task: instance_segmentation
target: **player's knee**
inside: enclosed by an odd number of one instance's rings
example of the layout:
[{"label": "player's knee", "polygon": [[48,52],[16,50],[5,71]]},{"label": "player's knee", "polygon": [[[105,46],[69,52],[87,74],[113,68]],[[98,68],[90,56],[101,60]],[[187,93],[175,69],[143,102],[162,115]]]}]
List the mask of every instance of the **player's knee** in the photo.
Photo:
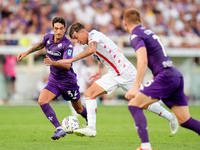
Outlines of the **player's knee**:
[{"label": "player's knee", "polygon": [[39,99],[38,102],[39,105],[42,105],[48,102],[44,101],[46,100],[40,99]]},{"label": "player's knee", "polygon": [[90,91],[86,91],[84,95],[85,97],[89,97],[92,98],[92,93]]}]

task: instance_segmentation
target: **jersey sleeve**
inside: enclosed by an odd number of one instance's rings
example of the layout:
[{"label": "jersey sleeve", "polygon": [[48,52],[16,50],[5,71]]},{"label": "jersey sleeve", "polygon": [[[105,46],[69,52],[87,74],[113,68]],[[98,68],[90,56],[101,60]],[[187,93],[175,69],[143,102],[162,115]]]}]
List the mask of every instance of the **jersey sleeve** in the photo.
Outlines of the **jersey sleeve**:
[{"label": "jersey sleeve", "polygon": [[67,44],[64,50],[63,59],[71,59],[73,56],[73,47],[71,42],[67,47]]},{"label": "jersey sleeve", "polygon": [[50,34],[46,33],[43,38],[42,44],[46,46],[46,43],[48,39],[48,35]]},{"label": "jersey sleeve", "polygon": [[95,31],[93,29],[89,34],[89,40],[88,44],[94,41],[95,42],[99,43],[100,37],[99,39],[100,35],[99,37],[97,32],[93,32]]},{"label": "jersey sleeve", "polygon": [[131,44],[132,46],[135,50],[136,51],[141,47],[145,47],[145,45],[144,40],[140,37],[136,35],[133,34],[131,37]]}]

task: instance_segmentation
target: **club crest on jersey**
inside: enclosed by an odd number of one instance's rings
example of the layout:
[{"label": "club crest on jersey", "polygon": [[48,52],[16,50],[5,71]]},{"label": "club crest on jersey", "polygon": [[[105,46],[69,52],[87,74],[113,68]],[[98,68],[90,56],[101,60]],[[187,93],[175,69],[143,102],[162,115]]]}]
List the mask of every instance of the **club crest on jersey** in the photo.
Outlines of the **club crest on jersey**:
[{"label": "club crest on jersey", "polygon": [[131,36],[131,40],[132,40],[138,36],[134,34]]},{"label": "club crest on jersey", "polygon": [[59,45],[58,43],[58,48],[62,47],[62,43],[60,43]]},{"label": "club crest on jersey", "polygon": [[71,56],[72,54],[72,50],[69,49],[68,52],[68,56]]},{"label": "club crest on jersey", "polygon": [[92,38],[94,34],[95,33],[91,33],[89,36],[89,39],[93,39]]}]

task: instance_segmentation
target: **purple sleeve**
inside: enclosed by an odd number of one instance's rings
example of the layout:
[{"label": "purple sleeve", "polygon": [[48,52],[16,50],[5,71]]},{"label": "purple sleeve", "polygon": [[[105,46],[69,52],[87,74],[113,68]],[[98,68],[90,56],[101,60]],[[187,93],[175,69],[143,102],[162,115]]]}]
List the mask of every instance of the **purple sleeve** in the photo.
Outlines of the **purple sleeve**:
[{"label": "purple sleeve", "polygon": [[48,38],[48,34],[45,34],[43,39],[42,44],[46,46],[47,38]]},{"label": "purple sleeve", "polygon": [[73,47],[67,46],[65,49],[63,56],[63,59],[71,59],[73,56]]},{"label": "purple sleeve", "polygon": [[138,37],[135,37],[132,41],[131,39],[131,44],[132,46],[135,50],[136,52],[138,48],[139,49],[141,47],[146,47],[144,42],[142,38]]}]

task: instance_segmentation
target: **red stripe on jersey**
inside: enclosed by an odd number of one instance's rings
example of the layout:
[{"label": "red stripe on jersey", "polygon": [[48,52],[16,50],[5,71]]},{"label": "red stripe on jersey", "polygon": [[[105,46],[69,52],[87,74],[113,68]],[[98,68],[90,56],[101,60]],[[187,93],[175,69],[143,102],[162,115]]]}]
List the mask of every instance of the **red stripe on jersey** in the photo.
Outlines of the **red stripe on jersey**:
[{"label": "red stripe on jersey", "polygon": [[87,98],[84,99],[86,100],[96,100],[96,98],[91,98],[87,97]]},{"label": "red stripe on jersey", "polygon": [[105,56],[96,51],[96,53],[110,64],[116,72],[117,74],[118,77],[120,74],[120,73],[114,64],[108,60]]}]

